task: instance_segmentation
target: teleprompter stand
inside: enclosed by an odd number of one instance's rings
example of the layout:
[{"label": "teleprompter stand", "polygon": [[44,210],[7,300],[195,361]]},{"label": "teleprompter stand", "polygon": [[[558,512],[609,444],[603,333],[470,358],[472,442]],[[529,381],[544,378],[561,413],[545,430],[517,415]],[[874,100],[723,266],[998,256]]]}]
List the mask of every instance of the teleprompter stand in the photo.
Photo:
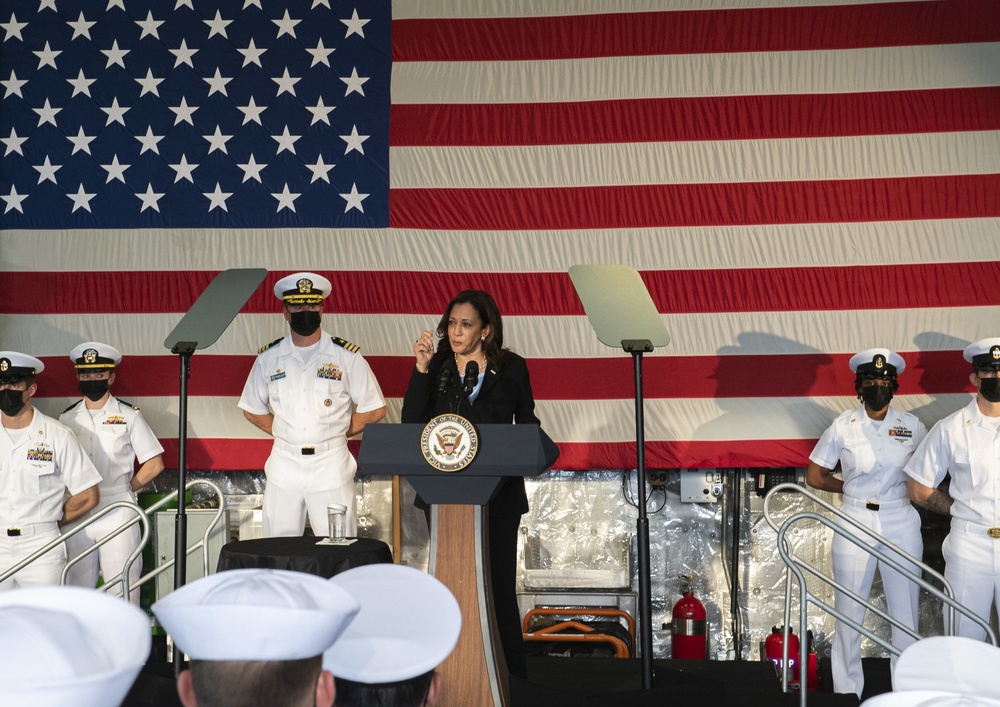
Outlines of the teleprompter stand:
[{"label": "teleprompter stand", "polygon": [[577,265],[570,268],[569,274],[598,339],[607,346],[621,349],[633,356],[636,421],[638,509],[637,540],[639,599],[638,605],[643,689],[653,689],[651,571],[647,509],[643,406],[642,355],[670,343],[670,337],[642,280],[633,268],[619,265]]},{"label": "teleprompter stand", "polygon": [[[195,351],[212,346],[227,328],[267,275],[266,269],[229,269],[217,275],[165,339],[164,346],[179,357],[180,371],[178,463],[178,504],[175,525],[175,565],[174,588],[179,588],[184,584],[186,577],[187,532],[185,500],[188,393],[188,382],[191,358]],[[179,670],[180,662],[175,660],[175,665]]]},{"label": "teleprompter stand", "polygon": [[443,694],[443,707],[475,706],[494,707],[510,705],[507,669],[496,631],[487,550],[488,522],[482,508],[497,493],[505,477],[538,475],[556,461],[558,449],[538,425],[478,425],[479,451],[469,466],[457,472],[443,472],[429,465],[421,453],[420,440],[424,424],[378,424],[365,428],[358,459],[360,469],[364,474],[405,477],[425,502],[433,504],[429,571],[450,589],[458,601],[462,616],[461,632],[456,648],[440,669],[447,689]]}]

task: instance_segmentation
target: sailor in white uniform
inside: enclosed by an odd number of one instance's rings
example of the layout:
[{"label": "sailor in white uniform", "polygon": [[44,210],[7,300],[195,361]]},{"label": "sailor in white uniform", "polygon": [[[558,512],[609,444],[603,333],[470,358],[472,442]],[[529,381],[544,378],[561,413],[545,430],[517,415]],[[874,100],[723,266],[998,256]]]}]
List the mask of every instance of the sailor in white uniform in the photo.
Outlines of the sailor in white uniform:
[{"label": "sailor in white uniform", "polygon": [[[85,397],[63,411],[59,420],[72,430],[102,476],[99,505],[87,516],[115,502],[136,500],[136,491],[156,477],[165,468],[162,458],[163,448],[136,406],[113,396],[109,388],[115,383],[122,354],[112,346],[98,342],[87,342],[77,346],[70,352],[80,391]],[[135,524],[72,566],[68,575],[68,584],[92,588],[96,586],[99,570],[105,582],[110,583],[121,575],[128,558],[140,543],[140,526]],[[126,508],[118,508],[66,539],[68,558],[76,557],[137,515]],[[140,556],[131,566],[129,576],[130,585],[135,585],[141,574],[142,565]],[[130,592],[133,603],[139,603],[139,591]],[[120,587],[110,590],[120,595]],[[71,530],[73,526],[64,528],[64,533]]]},{"label": "sailor in white uniform", "polygon": [[[34,409],[31,400],[37,392],[35,376],[43,371],[44,365],[35,357],[12,351],[0,351],[0,498],[0,574],[60,537],[59,525],[79,519],[98,504],[100,475],[71,431],[62,424]],[[21,586],[59,584],[67,559],[65,546],[61,543],[0,584],[0,590]]]},{"label": "sailor in white uniform", "polygon": [[321,328],[324,299],[330,294],[331,282],[318,274],[302,272],[280,279],[274,288],[274,295],[283,302],[285,320],[290,326],[290,335],[261,348],[247,380],[239,404],[248,420],[275,439],[265,467],[266,483],[263,505],[263,532],[265,536],[297,536],[303,533],[307,510],[311,527],[317,535],[328,535],[327,505],[337,504],[347,507],[347,535],[355,535],[357,526],[356,504],[353,480],[357,465],[347,446],[347,438],[361,432],[367,424],[378,422],[386,415],[385,404],[378,382],[356,345],[325,333]]},{"label": "sailor in white uniform", "polygon": [[[849,360],[850,369],[856,374],[855,391],[864,404],[840,415],[824,433],[810,456],[807,479],[810,486],[844,495],[841,511],[919,560],[923,551],[919,515],[907,498],[907,480],[902,469],[926,433],[926,428],[914,415],[897,410],[889,403],[898,387],[897,377],[905,368],[905,361],[896,353],[880,347],[859,352]],[[835,535],[832,548],[834,580],[863,597],[869,597],[876,565],[881,576],[889,614],[912,629],[918,626],[918,586],[895,570],[840,535]],[[831,654],[834,688],[836,692],[861,694],[864,686],[861,658],[861,634],[838,621]],[[859,623],[863,623],[866,607],[838,591],[835,595],[835,608]],[[914,639],[900,629],[892,627],[892,643],[903,650]],[[860,535],[869,544],[886,553],[891,552],[887,546]],[[839,463],[843,479],[831,475]],[[916,566],[896,556],[898,560],[916,572]]]},{"label": "sailor in white uniform", "polygon": [[[965,407],[936,423],[907,466],[910,498],[928,509],[951,516],[951,529],[942,546],[945,563],[945,575],[955,592],[955,599],[987,622],[991,616],[991,604],[1000,607],[1000,337],[977,341],[965,348],[964,357],[974,367],[968,378],[977,391],[976,398]],[[956,635],[982,640],[986,631],[968,618],[956,613]],[[947,473],[952,477],[948,491],[938,488]]]}]

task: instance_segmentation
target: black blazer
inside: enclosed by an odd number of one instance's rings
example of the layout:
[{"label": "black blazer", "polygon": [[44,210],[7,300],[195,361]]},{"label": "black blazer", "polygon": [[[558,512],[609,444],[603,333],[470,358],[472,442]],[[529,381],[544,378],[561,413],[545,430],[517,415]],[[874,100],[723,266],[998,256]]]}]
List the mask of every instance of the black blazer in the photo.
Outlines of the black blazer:
[{"label": "black blazer", "polygon": [[[479,394],[471,405],[463,390],[452,353],[443,354],[439,352],[434,355],[429,363],[427,373],[421,373],[414,367],[403,401],[401,421],[405,423],[426,423],[435,415],[451,413],[462,415],[475,424],[541,424],[534,412],[534,401],[526,362],[522,357],[507,351],[500,366],[488,366]],[[501,509],[519,515],[529,510],[522,479],[507,479],[490,505],[494,513]],[[439,382],[443,371],[447,371],[449,384],[443,393],[439,391]]]}]

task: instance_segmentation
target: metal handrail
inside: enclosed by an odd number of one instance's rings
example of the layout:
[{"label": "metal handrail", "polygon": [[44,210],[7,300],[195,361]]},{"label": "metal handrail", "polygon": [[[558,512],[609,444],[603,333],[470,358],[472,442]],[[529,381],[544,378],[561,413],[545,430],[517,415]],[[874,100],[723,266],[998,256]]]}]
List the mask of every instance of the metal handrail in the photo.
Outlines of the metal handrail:
[{"label": "metal handrail", "polygon": [[[786,535],[790,526],[805,519],[818,522],[885,563],[941,600],[949,609],[949,630],[954,630],[954,612],[958,611],[984,628],[993,645],[997,645],[997,638],[989,624],[954,599],[953,589],[943,575],[809,491],[795,483],[784,483],[773,488],[765,499],[765,519],[778,535],[778,551],[790,572],[786,577],[783,636],[782,673],[783,692],[788,692],[788,653],[791,605],[791,573],[794,573],[799,583],[800,597],[800,625],[805,632],[807,623],[807,604],[812,603],[856,631],[874,641],[897,656],[902,652],[890,642],[882,639],[809,591],[801,567],[854,600],[864,604],[876,614],[914,638],[921,639],[921,635],[869,602],[867,597],[861,597],[791,553]],[[939,590],[895,559],[864,542],[837,524],[815,513],[803,512],[792,515],[778,527],[770,513],[768,503],[778,491],[795,491],[822,506],[866,535],[886,546],[894,553],[936,578],[943,584],[944,591]],[[808,642],[802,639],[799,650],[800,673],[808,663]],[[800,704],[805,707],[807,695],[800,678]]]},{"label": "metal handrail", "polygon": [[[198,485],[208,486],[218,498],[218,508],[216,514],[207,526],[201,540],[187,547],[187,554],[189,555],[198,550],[202,550],[203,573],[206,577],[212,574],[209,562],[208,546],[209,536],[218,524],[225,510],[223,491],[214,483],[205,479],[196,479],[186,483],[184,492]],[[147,573],[136,583],[136,588],[144,585],[175,565],[176,556],[159,565]],[[170,493],[146,509],[147,514],[153,513],[177,498],[179,489]]]},{"label": "metal handrail", "polygon": [[[111,533],[93,546],[68,562],[61,575],[60,583],[65,585],[68,569],[83,557],[92,552],[135,523],[142,523],[142,535],[140,543],[126,561],[125,568],[129,569],[142,550],[149,537],[149,518],[145,511],[136,504],[129,501],[118,501],[95,511],[88,517],[80,521],[71,529],[62,533],[44,546],[0,574],[1,583],[64,542],[67,538],[71,537],[118,508],[126,508],[135,512],[136,516]],[[121,583],[123,588],[123,596],[129,596],[127,571],[122,573]],[[118,582],[120,578],[116,578],[111,584]]]},{"label": "metal handrail", "polygon": [[[69,569],[87,555],[95,551],[136,523],[142,523],[141,541],[127,559],[121,574],[105,582],[100,589],[106,591],[120,583],[123,597],[128,597],[131,591],[140,587],[175,565],[175,557],[147,573],[131,587],[128,576],[132,565],[148,543],[150,535],[150,515],[177,498],[179,491],[175,490],[144,510],[135,503],[127,501],[118,501],[96,511],[29,556],[0,574],[1,583],[54,548],[117,508],[128,508],[136,512],[136,516],[109,533],[79,555],[69,559],[61,574],[60,583],[65,584]],[[185,491],[199,485],[209,486],[218,499],[218,510],[208,526],[201,540],[187,548],[188,555],[202,549],[204,576],[211,574],[208,552],[208,537],[218,524],[224,511],[224,497],[221,489],[211,481],[196,478],[186,484]]]}]

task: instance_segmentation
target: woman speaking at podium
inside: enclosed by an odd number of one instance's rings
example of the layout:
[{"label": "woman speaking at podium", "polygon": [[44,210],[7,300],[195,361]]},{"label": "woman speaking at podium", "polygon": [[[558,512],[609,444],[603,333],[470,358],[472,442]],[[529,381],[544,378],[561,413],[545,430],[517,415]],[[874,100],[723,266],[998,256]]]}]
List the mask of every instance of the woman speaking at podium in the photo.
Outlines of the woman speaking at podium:
[{"label": "woman speaking at podium", "polygon": [[[523,358],[503,347],[503,327],[499,309],[490,294],[479,290],[466,290],[455,296],[447,306],[436,330],[439,340],[435,351],[433,333],[424,330],[413,346],[416,362],[403,400],[402,423],[423,423],[440,414],[459,414],[474,424],[538,424],[527,366]],[[508,477],[487,507],[489,555],[498,630],[510,674],[525,678],[526,667],[519,613],[515,594],[516,544],[521,515],[528,510],[523,479]]]}]

